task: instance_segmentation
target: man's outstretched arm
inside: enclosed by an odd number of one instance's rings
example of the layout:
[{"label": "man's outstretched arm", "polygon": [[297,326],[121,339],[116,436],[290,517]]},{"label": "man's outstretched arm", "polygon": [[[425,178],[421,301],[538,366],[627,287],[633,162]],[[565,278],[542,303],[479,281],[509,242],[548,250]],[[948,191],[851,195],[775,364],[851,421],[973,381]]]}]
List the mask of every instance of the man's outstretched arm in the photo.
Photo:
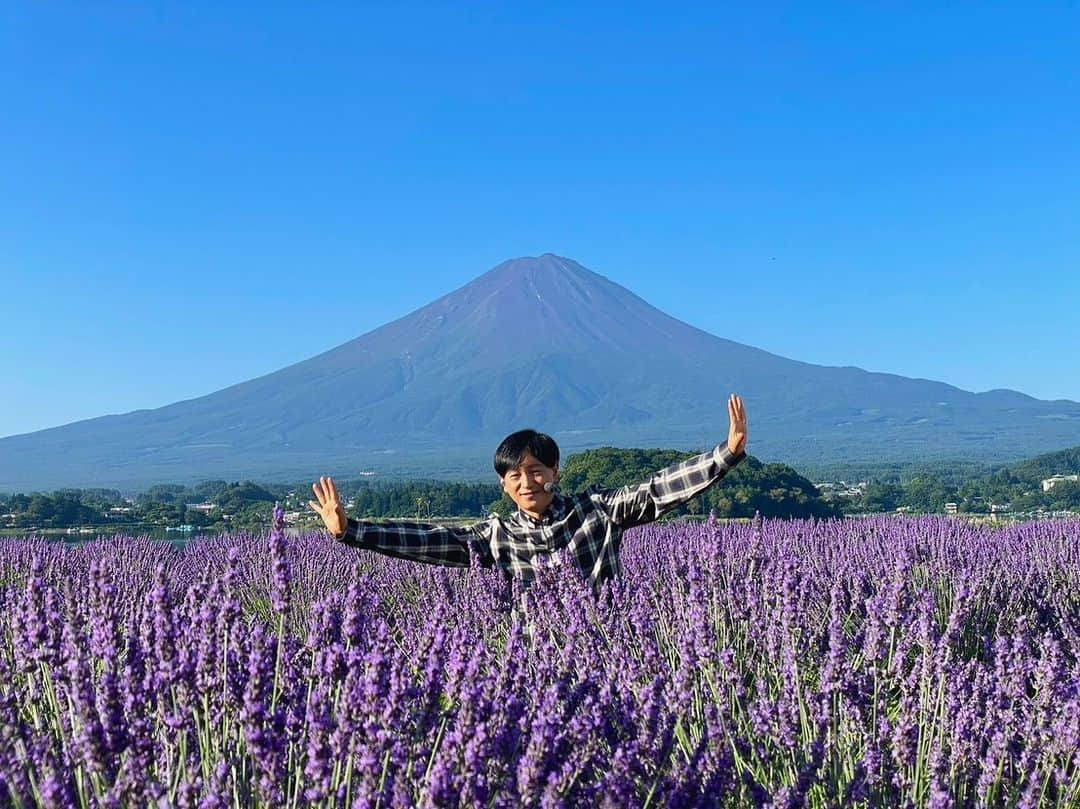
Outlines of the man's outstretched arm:
[{"label": "man's outstretched arm", "polygon": [[654,521],[662,514],[688,501],[722,478],[744,458],[748,432],[744,406],[740,397],[732,394],[728,403],[730,423],[728,442],[712,450],[658,471],[648,481],[614,490],[601,491],[593,494],[617,525],[629,527]]},{"label": "man's outstretched arm", "polygon": [[457,528],[423,523],[398,521],[378,523],[357,520],[346,515],[332,478],[320,478],[320,482],[312,486],[319,503],[309,500],[309,505],[322,517],[327,529],[339,541],[350,546],[367,549],[386,555],[432,564],[460,567],[468,567],[470,563],[470,546],[478,553],[483,564],[491,564],[493,561],[482,531],[486,522]]}]

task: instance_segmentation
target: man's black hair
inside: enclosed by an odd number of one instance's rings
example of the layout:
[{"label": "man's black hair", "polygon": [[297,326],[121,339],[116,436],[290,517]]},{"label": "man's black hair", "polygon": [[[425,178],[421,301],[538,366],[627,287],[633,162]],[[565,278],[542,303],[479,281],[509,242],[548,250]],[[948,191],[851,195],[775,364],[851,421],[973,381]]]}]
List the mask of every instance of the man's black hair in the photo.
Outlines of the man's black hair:
[{"label": "man's black hair", "polygon": [[531,429],[526,429],[511,434],[503,440],[495,452],[494,461],[495,470],[501,479],[507,472],[518,467],[526,453],[530,453],[546,466],[553,468],[559,463],[559,450],[557,444],[550,436]]}]

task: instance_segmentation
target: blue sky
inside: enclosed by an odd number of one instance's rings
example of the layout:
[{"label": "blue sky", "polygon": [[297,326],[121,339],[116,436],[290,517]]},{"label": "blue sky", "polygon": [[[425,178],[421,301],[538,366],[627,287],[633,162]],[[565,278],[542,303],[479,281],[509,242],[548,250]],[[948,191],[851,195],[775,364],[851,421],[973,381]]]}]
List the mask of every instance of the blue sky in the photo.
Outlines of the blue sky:
[{"label": "blue sky", "polygon": [[977,391],[1007,386],[1041,398],[1080,398],[1080,9],[1066,5],[752,4],[752,9],[656,4],[263,4],[14,2],[0,8],[0,243],[0,436],[192,398],[311,357],[424,305],[508,258],[552,252],[574,258],[678,318],[716,334],[796,359],[936,379]]}]

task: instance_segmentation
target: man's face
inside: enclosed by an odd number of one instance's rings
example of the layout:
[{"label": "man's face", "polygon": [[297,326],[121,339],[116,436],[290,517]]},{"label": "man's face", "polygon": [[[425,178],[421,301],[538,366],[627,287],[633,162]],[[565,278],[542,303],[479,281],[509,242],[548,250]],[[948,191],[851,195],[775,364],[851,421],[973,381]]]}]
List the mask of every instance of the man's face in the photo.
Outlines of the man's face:
[{"label": "man's face", "polygon": [[519,466],[510,470],[501,478],[502,486],[508,495],[522,511],[535,516],[542,515],[553,499],[555,493],[544,491],[545,483],[556,483],[558,479],[558,467],[548,467],[527,451]]}]

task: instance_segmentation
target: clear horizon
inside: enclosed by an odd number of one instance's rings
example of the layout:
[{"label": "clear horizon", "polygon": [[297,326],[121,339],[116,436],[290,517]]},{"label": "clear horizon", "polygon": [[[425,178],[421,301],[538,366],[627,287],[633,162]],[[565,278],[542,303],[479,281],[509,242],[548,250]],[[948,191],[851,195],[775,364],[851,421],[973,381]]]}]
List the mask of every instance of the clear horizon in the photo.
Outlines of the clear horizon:
[{"label": "clear horizon", "polygon": [[198,3],[167,7],[16,3],[0,12],[0,82],[7,113],[0,152],[1,374],[0,437],[196,398],[312,357],[420,308],[507,259],[550,252],[572,258],[691,326],[796,360],[937,380],[974,392],[1006,387],[1042,399],[1080,400],[1080,306],[1080,243],[1075,236],[1080,187],[1080,104],[1076,104],[1080,9],[1061,6],[872,8],[820,5],[805,11],[771,6],[690,14],[654,4],[630,19],[615,6],[593,4],[523,10],[492,7],[266,8],[259,13]]}]

